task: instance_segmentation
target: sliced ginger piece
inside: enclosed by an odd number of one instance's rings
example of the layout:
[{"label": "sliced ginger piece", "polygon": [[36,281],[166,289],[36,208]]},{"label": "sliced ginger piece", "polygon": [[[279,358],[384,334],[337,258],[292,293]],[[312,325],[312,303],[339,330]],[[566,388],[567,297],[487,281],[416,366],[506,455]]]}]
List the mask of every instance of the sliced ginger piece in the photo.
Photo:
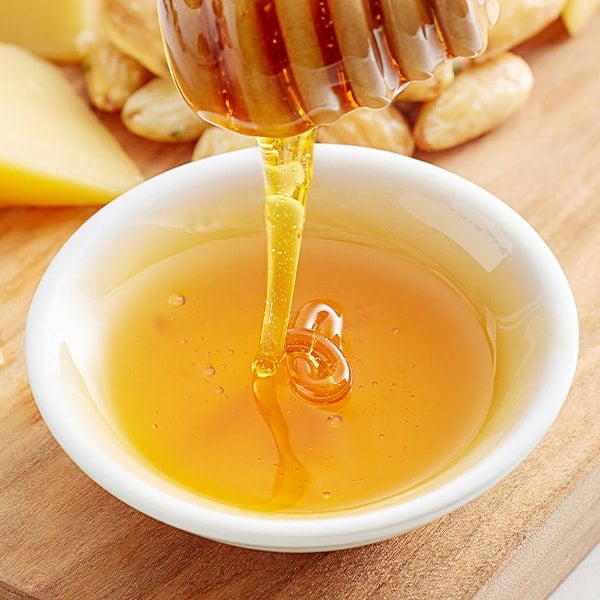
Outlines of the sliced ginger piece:
[{"label": "sliced ginger piece", "polygon": [[330,125],[320,127],[317,134],[317,141],[325,143],[347,144],[371,147],[407,155],[412,155],[414,150],[414,142],[409,125],[402,113],[393,106],[389,106],[383,109],[373,110],[364,108],[356,110],[346,115],[336,122]]},{"label": "sliced ginger piece", "polygon": [[17,46],[0,43],[0,205],[28,204],[33,205],[86,205],[104,203],[143,180],[139,170],[113,137],[74,90],[58,68]]},{"label": "sliced ginger piece", "polygon": [[157,10],[157,2],[153,0],[102,0],[102,15],[107,34],[112,43],[125,54],[134,58],[154,74],[163,77],[169,76],[159,25]]},{"label": "sliced ginger piece", "polygon": [[98,20],[99,8],[99,0],[29,0],[22,2],[15,0],[0,0],[0,42],[9,43],[22,46],[49,60],[64,62],[79,62],[81,57],[76,40],[82,31],[95,28]]},{"label": "sliced ginger piece", "polygon": [[457,74],[451,85],[435,99],[423,104],[415,123],[413,133],[417,149],[428,151],[436,151],[448,149],[474,139],[492,130],[514,114],[525,102],[529,96],[533,85],[533,75],[527,62],[516,54],[506,52],[485,62],[474,65]]},{"label": "sliced ginger piece", "polygon": [[585,27],[597,11],[600,6],[600,0],[568,0],[561,13],[561,18],[569,34],[572,36],[579,34]]}]

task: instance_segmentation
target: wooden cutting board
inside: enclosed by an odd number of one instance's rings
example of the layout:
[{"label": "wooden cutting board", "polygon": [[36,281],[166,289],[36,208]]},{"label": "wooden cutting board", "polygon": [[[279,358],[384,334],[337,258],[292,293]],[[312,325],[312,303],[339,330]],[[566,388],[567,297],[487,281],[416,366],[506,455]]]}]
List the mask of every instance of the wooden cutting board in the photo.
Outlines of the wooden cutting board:
[{"label": "wooden cutting board", "polygon": [[[447,516],[407,534],[368,547],[332,553],[292,555],[259,552],[233,548],[173,529],[130,509],[90,481],[64,454],[43,424],[29,390],[23,359],[23,334],[29,302],[42,272],[63,242],[95,209],[12,208],[0,210],[0,465],[0,599],[32,598],[41,599],[288,599],[364,599],[545,598],[600,538],[600,75],[600,13],[581,36],[571,40],[557,23],[518,50],[531,64],[537,84],[527,105],[500,129],[459,149],[422,157],[470,179],[494,193],[522,214],[542,235],[558,257],[573,287],[581,322],[581,353],[576,377],[563,411],[546,437],[519,468],[485,495]],[[114,116],[105,120],[148,176],[189,159],[191,147],[154,144],[127,135]]]}]

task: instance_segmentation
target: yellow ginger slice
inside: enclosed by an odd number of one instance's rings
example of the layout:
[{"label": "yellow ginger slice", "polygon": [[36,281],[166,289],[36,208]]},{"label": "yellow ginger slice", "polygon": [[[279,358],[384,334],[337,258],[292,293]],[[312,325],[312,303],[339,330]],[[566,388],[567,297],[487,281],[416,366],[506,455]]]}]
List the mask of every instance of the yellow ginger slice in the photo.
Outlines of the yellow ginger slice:
[{"label": "yellow ginger slice", "polygon": [[561,18],[569,34],[573,36],[579,34],[585,27],[596,13],[600,7],[600,0],[568,0],[561,13]]},{"label": "yellow ginger slice", "polygon": [[77,94],[58,68],[17,46],[0,43],[0,205],[30,204],[34,205],[84,205],[104,203],[143,180],[139,170],[114,138]]},{"label": "yellow ginger slice", "polygon": [[76,42],[78,35],[86,29],[95,27],[99,12],[99,0],[28,0],[24,2],[17,0],[0,0],[0,42],[11,43],[25,47],[46,59],[63,62],[78,62],[80,57]]}]

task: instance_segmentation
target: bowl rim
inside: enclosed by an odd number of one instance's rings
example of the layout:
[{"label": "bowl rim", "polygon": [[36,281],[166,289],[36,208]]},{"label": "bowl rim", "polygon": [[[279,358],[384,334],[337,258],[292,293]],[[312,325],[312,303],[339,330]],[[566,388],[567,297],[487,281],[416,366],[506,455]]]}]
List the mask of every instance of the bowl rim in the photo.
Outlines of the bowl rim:
[{"label": "bowl rim", "polygon": [[570,335],[549,354],[544,379],[519,422],[488,453],[462,473],[435,489],[400,503],[354,512],[325,513],[315,516],[250,513],[239,512],[225,506],[215,511],[213,501],[204,506],[176,498],[135,478],[123,465],[108,457],[99,458],[98,449],[79,428],[73,415],[65,415],[61,395],[56,363],[47,359],[47,334],[52,328],[52,297],[58,294],[70,268],[110,229],[115,220],[134,219],[149,210],[160,197],[186,187],[209,171],[218,182],[220,177],[231,177],[232,168],[250,170],[260,168],[258,149],[246,149],[182,165],[147,180],[100,209],[79,227],[56,254],[39,282],[30,306],[25,330],[25,361],[31,389],[39,410],[50,431],[72,460],[93,480],[110,493],[139,511],[177,528],[225,543],[259,549],[282,551],[311,551],[332,550],[367,544],[396,535],[444,515],[480,495],[501,480],[526,458],[550,428],[565,401],[575,372],[579,341],[578,319],[574,298],[565,275],[553,253],[535,230],[509,206],[479,186],[453,173],[421,160],[370,148],[326,144],[315,148],[315,178],[331,169],[358,170],[375,161],[379,170],[401,171],[411,178],[425,182],[425,186],[443,187],[460,192],[462,201],[472,204],[477,201],[493,221],[510,227],[511,235],[527,241],[528,251],[552,283],[552,307]]}]

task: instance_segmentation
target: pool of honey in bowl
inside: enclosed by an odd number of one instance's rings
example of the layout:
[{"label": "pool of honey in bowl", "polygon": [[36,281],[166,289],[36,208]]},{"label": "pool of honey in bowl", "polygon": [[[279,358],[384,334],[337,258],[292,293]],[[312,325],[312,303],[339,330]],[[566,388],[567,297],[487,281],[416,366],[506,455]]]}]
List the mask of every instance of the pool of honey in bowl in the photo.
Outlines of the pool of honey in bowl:
[{"label": "pool of honey in bowl", "polygon": [[350,395],[338,402],[319,405],[295,396],[284,368],[265,380],[269,389],[254,394],[252,369],[265,301],[264,236],[252,235],[210,241],[157,262],[112,290],[107,297],[104,347],[100,349],[103,396],[110,416],[125,439],[154,469],[173,482],[204,497],[241,508],[266,512],[313,513],[357,508],[393,497],[436,474],[461,454],[479,432],[490,406],[494,380],[494,350],[481,311],[445,278],[410,256],[353,243],[305,236],[291,317],[307,302],[322,301],[338,307],[343,319],[342,349],[352,367],[353,383]]}]

